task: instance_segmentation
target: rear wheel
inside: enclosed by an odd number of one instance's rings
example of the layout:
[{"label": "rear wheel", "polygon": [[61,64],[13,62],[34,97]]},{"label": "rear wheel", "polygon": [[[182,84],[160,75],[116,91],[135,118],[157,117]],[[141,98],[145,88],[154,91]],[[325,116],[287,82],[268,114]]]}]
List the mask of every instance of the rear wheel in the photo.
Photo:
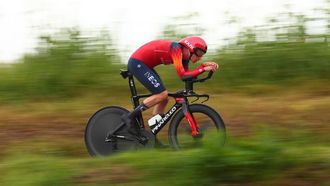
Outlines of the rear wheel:
[{"label": "rear wheel", "polygon": [[210,107],[205,105],[199,104],[194,104],[189,106],[189,110],[197,122],[199,134],[198,137],[192,137],[191,129],[188,122],[185,118],[183,111],[181,110],[176,114],[172,120],[170,125],[168,134],[170,143],[174,149],[186,149],[198,147],[202,146],[208,143],[216,144],[220,146],[224,145],[226,135],[225,132],[225,125],[222,119],[218,113]]},{"label": "rear wheel", "polygon": [[[127,125],[122,123],[122,116],[128,113],[129,111],[121,107],[114,106],[110,106],[99,110],[91,117],[87,124],[85,131],[85,143],[88,151],[90,155],[95,156],[104,156],[112,154],[116,152],[125,151],[143,147],[148,145],[139,142],[138,137],[133,135],[130,131],[133,131]],[[105,141],[110,133],[114,133],[115,135],[127,137],[134,140],[129,140],[117,138],[113,138],[110,143]],[[148,138],[151,142],[153,141],[152,136],[145,134],[146,130],[140,133]],[[134,130],[139,130],[138,126],[134,122],[133,126],[136,127]]]}]

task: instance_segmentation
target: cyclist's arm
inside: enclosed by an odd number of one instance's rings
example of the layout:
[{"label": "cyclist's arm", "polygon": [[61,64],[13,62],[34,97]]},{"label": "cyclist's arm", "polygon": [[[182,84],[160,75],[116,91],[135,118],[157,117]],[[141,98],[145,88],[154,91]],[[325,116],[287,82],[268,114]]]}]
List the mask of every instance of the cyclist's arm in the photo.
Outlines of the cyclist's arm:
[{"label": "cyclist's arm", "polygon": [[200,66],[193,70],[189,71],[189,68],[188,70],[187,65],[183,66],[182,61],[182,52],[181,48],[179,44],[172,44],[171,47],[171,55],[173,63],[176,69],[177,73],[181,79],[185,76],[197,77],[197,76],[205,71],[204,69],[204,65],[202,63]]}]

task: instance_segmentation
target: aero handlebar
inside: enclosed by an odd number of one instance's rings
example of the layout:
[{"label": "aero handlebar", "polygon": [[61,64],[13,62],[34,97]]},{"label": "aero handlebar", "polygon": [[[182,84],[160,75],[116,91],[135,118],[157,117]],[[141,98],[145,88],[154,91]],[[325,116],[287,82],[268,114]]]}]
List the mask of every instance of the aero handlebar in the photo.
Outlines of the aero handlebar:
[{"label": "aero handlebar", "polygon": [[189,92],[193,91],[193,84],[196,82],[203,82],[211,78],[213,74],[213,71],[210,71],[207,76],[207,77],[199,79],[195,78],[194,78],[191,76],[187,76],[182,78],[182,79],[185,83],[185,89],[188,93]]}]

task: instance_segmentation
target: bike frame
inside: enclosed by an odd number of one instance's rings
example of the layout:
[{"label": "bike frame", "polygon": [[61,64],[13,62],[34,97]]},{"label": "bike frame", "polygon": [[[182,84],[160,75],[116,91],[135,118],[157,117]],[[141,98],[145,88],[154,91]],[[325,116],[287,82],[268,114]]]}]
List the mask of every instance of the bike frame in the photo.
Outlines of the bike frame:
[{"label": "bike frame", "polygon": [[[175,100],[175,104],[167,111],[165,115],[162,119],[151,131],[155,136],[170,120],[174,114],[182,108],[184,115],[190,126],[192,132],[192,136],[197,136],[198,134],[198,126],[195,119],[189,110],[189,106],[188,95],[185,95],[186,92],[182,92],[178,93],[170,93],[168,94],[169,96],[174,98]],[[128,81],[131,93],[131,99],[134,109],[138,106],[140,105],[140,99],[143,98],[151,96],[153,94],[144,94],[138,95],[137,92],[133,76],[127,71],[122,71],[121,74],[124,78],[128,77]],[[145,128],[142,113],[141,113],[135,118],[137,118],[139,125],[141,128]],[[192,83],[187,87],[187,84],[186,87],[192,90]],[[197,96],[203,97],[207,97],[208,99],[208,95],[197,95]],[[196,96],[196,95],[192,95],[191,97]]]}]

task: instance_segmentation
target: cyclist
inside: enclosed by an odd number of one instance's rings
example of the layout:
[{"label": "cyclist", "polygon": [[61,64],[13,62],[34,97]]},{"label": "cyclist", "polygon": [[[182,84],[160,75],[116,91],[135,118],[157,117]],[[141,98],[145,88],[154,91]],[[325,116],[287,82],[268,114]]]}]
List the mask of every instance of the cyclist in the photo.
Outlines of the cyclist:
[{"label": "cyclist", "polygon": [[151,107],[155,106],[153,113],[153,115],[160,114],[162,116],[168,101],[168,93],[160,77],[154,69],[154,67],[161,64],[168,65],[173,64],[180,79],[187,77],[196,77],[200,74],[206,71],[216,71],[219,67],[217,63],[213,62],[205,62],[195,69],[189,70],[188,66],[189,62],[195,63],[200,60],[207,51],[207,44],[201,37],[193,36],[182,39],[178,42],[175,42],[167,40],[157,40],[146,43],[134,52],[131,56],[128,62],[128,69],[140,83],[152,93],[152,96],[147,98],[136,108],[125,117],[126,123],[130,123],[132,119],[142,112]]}]

